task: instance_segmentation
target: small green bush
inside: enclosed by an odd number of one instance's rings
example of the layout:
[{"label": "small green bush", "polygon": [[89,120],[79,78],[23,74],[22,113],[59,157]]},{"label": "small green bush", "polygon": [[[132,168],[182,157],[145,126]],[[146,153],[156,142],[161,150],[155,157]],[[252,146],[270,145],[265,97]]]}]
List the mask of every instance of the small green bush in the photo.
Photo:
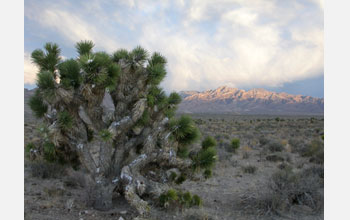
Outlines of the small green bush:
[{"label": "small green bush", "polygon": [[193,195],[189,192],[185,192],[177,191],[173,189],[169,189],[166,193],[161,194],[159,198],[159,203],[161,206],[166,208],[172,205],[175,206],[185,207],[188,208],[194,206],[202,206],[202,202],[201,198],[197,195]]},{"label": "small green bush", "polygon": [[212,177],[212,170],[210,169],[206,169],[203,174],[203,176],[207,179]]},{"label": "small green bush", "polygon": [[201,198],[197,195],[193,195],[192,200],[192,205],[195,206],[202,206],[203,203]]},{"label": "small green bush", "polygon": [[240,147],[240,140],[238,138],[234,138],[233,140],[232,138],[231,144],[231,148],[233,152],[236,152],[239,147]]},{"label": "small green bush", "polygon": [[171,172],[170,176],[169,177],[170,181],[174,181],[175,180],[177,176],[176,172]]},{"label": "small green bush", "polygon": [[200,150],[198,153],[198,154],[194,160],[194,167],[197,168],[209,169],[213,167],[217,159],[217,153],[215,148],[211,147],[208,147],[210,148]]},{"label": "small green bush", "polygon": [[202,142],[202,149],[206,149],[210,147],[215,147],[217,145],[216,141],[213,137],[209,136],[205,138]]},{"label": "small green bush", "polygon": [[185,174],[181,173],[181,175],[176,179],[175,183],[178,184],[178,185],[183,183],[186,179],[186,178]]}]

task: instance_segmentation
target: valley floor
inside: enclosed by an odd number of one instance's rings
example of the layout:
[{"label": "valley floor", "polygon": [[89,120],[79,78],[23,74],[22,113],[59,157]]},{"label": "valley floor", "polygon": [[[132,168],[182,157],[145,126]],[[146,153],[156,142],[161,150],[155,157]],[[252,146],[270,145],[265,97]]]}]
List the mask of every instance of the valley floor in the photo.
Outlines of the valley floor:
[{"label": "valley floor", "polygon": [[[222,115],[205,115],[192,115],[202,134],[202,139],[209,135],[214,137],[217,142],[218,160],[213,172],[213,177],[206,180],[196,181],[186,181],[182,184],[174,187],[199,195],[203,200],[203,206],[199,208],[192,208],[180,210],[165,210],[158,207],[153,207],[150,219],[216,219],[220,220],[247,219],[323,219],[323,134],[324,130],[323,116],[244,116]],[[115,209],[108,212],[101,212],[94,210],[87,205],[87,199],[88,191],[79,171],[55,166],[47,167],[25,159],[25,196],[25,219],[81,219],[85,220],[94,219],[133,219],[137,214],[116,194]],[[299,173],[303,175],[293,186],[303,194],[292,198],[287,196],[284,200],[277,200],[285,194],[270,194],[273,177],[278,172],[285,172],[287,176],[291,173]],[[33,142],[38,138],[36,124],[28,121],[25,125],[25,144]],[[233,138],[240,138],[240,148],[234,153],[230,148],[230,143]],[[282,201],[279,207],[266,207],[273,200]],[[200,144],[196,144],[194,148],[200,148]],[[304,183],[303,179],[309,181]],[[55,171],[59,175],[54,175]]]}]

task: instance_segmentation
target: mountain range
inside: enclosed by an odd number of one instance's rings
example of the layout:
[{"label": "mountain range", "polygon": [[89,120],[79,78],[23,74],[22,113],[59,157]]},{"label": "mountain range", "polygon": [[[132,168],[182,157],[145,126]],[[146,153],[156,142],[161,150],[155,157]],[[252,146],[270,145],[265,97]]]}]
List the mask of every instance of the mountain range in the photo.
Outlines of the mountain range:
[{"label": "mountain range", "polygon": [[[322,115],[324,112],[324,98],[316,98],[309,96],[297,95],[293,95],[285,93],[279,93],[268,91],[264,89],[253,89],[246,91],[242,89],[232,88],[226,86],[222,86],[214,90],[209,90],[201,92],[197,91],[181,91],[179,93],[183,100],[179,105],[177,112],[180,113],[205,113],[228,114],[255,114],[304,115]],[[31,111],[27,104],[29,99],[34,93],[35,90],[24,89],[24,114],[25,120],[35,120]],[[107,109],[111,109],[114,107],[110,96],[106,95],[103,101],[102,106]]]},{"label": "mountain range", "polygon": [[314,114],[324,114],[324,99],[301,95],[293,95],[282,92],[282,93],[273,92],[262,89],[253,89],[246,91],[242,89],[232,88],[226,86],[222,86],[214,90],[208,90],[203,92],[193,91],[183,91],[179,93],[182,96],[183,100],[180,104],[178,110],[179,113],[219,113],[242,114],[285,114],[289,115]]}]

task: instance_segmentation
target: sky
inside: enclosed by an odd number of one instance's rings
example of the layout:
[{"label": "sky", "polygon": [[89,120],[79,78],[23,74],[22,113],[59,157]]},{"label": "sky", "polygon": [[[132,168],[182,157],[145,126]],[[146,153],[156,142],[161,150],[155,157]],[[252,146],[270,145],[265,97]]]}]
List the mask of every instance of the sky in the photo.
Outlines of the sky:
[{"label": "sky", "polygon": [[164,55],[168,60],[167,69],[168,74],[161,85],[167,92],[173,91],[192,90],[202,91],[219,87],[224,85],[241,89],[264,88],[272,91],[306,95],[317,97],[324,97],[324,20],[323,0],[183,0],[139,0],[77,0],[73,1],[65,0],[56,1],[24,0],[24,88],[34,88],[37,69],[30,59],[31,52],[49,42],[57,43],[61,47],[63,59],[78,57],[74,47],[75,43],[82,40],[92,40],[95,44],[95,51],[104,51],[111,53],[121,48],[131,50],[139,44],[151,53],[157,51]]}]

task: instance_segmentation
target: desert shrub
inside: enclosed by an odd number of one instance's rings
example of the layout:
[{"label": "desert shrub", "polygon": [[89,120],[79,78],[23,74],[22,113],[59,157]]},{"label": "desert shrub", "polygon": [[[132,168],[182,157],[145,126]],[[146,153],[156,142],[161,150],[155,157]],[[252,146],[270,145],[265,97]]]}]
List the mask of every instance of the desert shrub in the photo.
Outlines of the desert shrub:
[{"label": "desert shrub", "polygon": [[43,161],[37,161],[30,164],[30,166],[31,172],[33,177],[45,179],[58,178],[60,178],[65,175],[65,169],[63,166],[56,163],[50,163]]},{"label": "desert shrub", "polygon": [[192,200],[192,205],[197,206],[202,206],[203,203],[201,198],[197,195],[193,195]]},{"label": "desert shrub", "polygon": [[197,155],[194,159],[194,167],[196,168],[211,169],[214,165],[217,159],[217,153],[215,148],[213,147],[209,147],[209,148],[200,150]]},{"label": "desert shrub", "polygon": [[249,152],[245,151],[244,150],[242,158],[244,159],[248,159],[250,156]]},{"label": "desert shrub", "polygon": [[272,152],[281,152],[283,149],[283,145],[281,143],[274,141],[275,142],[271,142],[268,146],[268,149]]},{"label": "desert shrub", "polygon": [[260,145],[263,146],[269,143],[269,139],[268,139],[264,137],[260,137],[259,140]]},{"label": "desert shrub", "polygon": [[246,165],[248,166],[244,166],[242,167],[242,171],[245,173],[254,174],[256,172],[257,168],[256,166],[250,165]]},{"label": "desert shrub", "polygon": [[75,188],[79,187],[83,188],[87,186],[87,182],[84,174],[80,172],[77,172],[73,174],[75,175],[69,175],[65,178],[64,182],[67,187]]},{"label": "desert shrub", "polygon": [[184,173],[180,173],[182,174],[176,179],[175,183],[178,184],[182,184],[186,179],[186,175]]},{"label": "desert shrub", "polygon": [[203,174],[203,176],[207,179],[212,177],[212,170],[210,169],[206,169]]},{"label": "desert shrub", "polygon": [[244,195],[240,198],[245,211],[254,213],[256,212],[260,215],[270,215],[288,211],[294,205],[304,205],[310,207],[314,213],[319,213],[323,208],[323,193],[321,192],[323,188],[323,180],[317,172],[306,170],[296,173],[289,169],[284,169],[278,171],[272,175],[270,182],[267,184],[265,189],[260,189],[254,192],[250,192],[249,195]]},{"label": "desert shrub", "polygon": [[319,151],[312,156],[309,161],[313,163],[319,164],[323,164],[324,162],[324,151],[323,149]]},{"label": "desert shrub", "polygon": [[177,173],[175,172],[171,172],[170,177],[169,175],[169,180],[172,181],[174,181],[176,179],[177,175]]},{"label": "desert shrub", "polygon": [[270,155],[266,156],[266,160],[273,162],[283,162],[284,160],[284,158],[278,155],[274,154],[272,155]]},{"label": "desert shrub", "polygon": [[210,147],[215,147],[217,145],[216,141],[213,137],[209,136],[205,138],[202,143],[202,148],[205,149],[209,148]]},{"label": "desert shrub", "polygon": [[230,146],[232,151],[235,152],[236,152],[236,151],[240,146],[240,140],[237,138],[235,138],[231,140],[231,145]]},{"label": "desert shrub", "polygon": [[310,144],[306,146],[306,148],[303,153],[302,151],[302,156],[306,157],[310,157],[315,155],[320,152],[323,151],[323,142],[317,139],[313,139],[315,140],[312,140]]},{"label": "desert shrub", "polygon": [[188,207],[197,206],[201,206],[202,202],[201,198],[197,195],[193,195],[189,192],[184,192],[178,191],[174,189],[170,189],[165,193],[161,194],[159,198],[159,205],[166,208],[171,207],[177,206],[182,208],[183,207],[190,208]]},{"label": "desert shrub", "polygon": [[295,153],[301,152],[305,145],[304,142],[305,141],[301,139],[297,139],[293,138],[294,139],[289,139],[288,143],[289,141],[289,143],[292,147],[292,152]]}]

